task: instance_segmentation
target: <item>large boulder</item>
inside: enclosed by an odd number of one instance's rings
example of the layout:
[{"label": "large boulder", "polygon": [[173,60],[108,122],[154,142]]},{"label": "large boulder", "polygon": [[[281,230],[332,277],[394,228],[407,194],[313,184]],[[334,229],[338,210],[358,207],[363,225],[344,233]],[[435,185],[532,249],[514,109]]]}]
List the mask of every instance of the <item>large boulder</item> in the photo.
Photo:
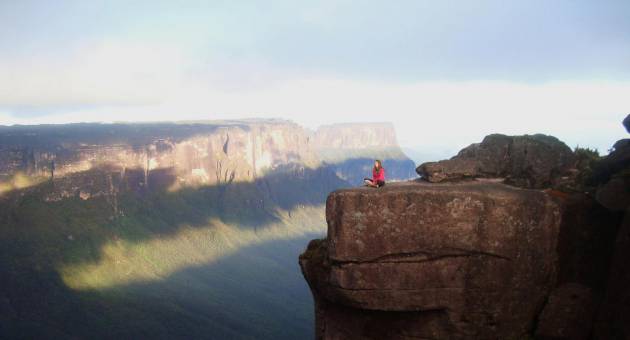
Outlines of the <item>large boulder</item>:
[{"label": "large boulder", "polygon": [[630,169],[630,139],[623,139],[616,142],[613,146],[610,153],[597,162],[596,166],[593,170],[592,181],[595,184],[607,182],[610,178],[616,174],[618,174],[624,170]]},{"label": "large boulder", "polygon": [[630,205],[630,139],[622,139],[615,143],[610,154],[598,161],[593,173],[592,179],[593,185],[597,185],[596,198],[598,202],[607,208],[612,211],[625,211]]},{"label": "large boulder", "polygon": [[452,159],[421,164],[416,170],[419,175],[431,182],[438,182],[471,178],[505,178],[506,183],[526,188],[543,188],[552,186],[569,174],[570,169],[574,166],[574,154],[568,146],[554,137],[540,134],[519,136],[510,136],[498,134],[486,136],[481,143],[473,144],[462,150]]},{"label": "large boulder", "polygon": [[520,338],[532,333],[537,316],[555,285],[558,259],[556,253],[561,215],[560,206],[545,192],[515,188],[501,184],[472,182],[439,184],[420,182],[406,182],[375,190],[361,188],[336,191],[327,199],[328,236],[326,240],[313,242],[300,258],[300,265],[315,297],[317,339],[377,339],[439,338],[460,339]]},{"label": "large boulder", "polygon": [[626,116],[622,123],[623,123],[624,126],[629,133],[630,133],[630,114]]}]

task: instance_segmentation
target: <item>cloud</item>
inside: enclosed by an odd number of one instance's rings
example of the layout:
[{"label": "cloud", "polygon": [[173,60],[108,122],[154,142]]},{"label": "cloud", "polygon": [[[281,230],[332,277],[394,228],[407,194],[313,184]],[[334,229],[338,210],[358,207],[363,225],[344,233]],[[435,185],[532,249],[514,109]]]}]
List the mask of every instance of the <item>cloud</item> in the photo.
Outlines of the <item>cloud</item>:
[{"label": "cloud", "polygon": [[288,118],[312,128],[334,122],[392,121],[396,126],[401,144],[423,150],[443,150],[453,152],[492,133],[523,134],[543,133],[555,135],[572,146],[578,145],[594,147],[605,153],[615,140],[626,137],[620,121],[630,110],[630,82],[559,82],[540,84],[531,84],[511,82],[420,82],[407,84],[332,78],[293,77],[279,80],[274,78],[266,86],[259,84],[238,91],[201,80],[184,82],[160,102],[133,106],[105,106],[94,108],[80,108],[62,113],[33,118],[17,119],[23,123],[59,123],[83,121],[141,121],[207,119],[235,119],[247,117],[279,117]]},{"label": "cloud", "polygon": [[310,127],[338,121],[394,121],[402,144],[416,148],[454,150],[492,133],[553,133],[573,146],[578,144],[605,149],[625,135],[618,122],[630,109],[627,97],[630,89],[630,30],[627,1],[610,1],[605,5],[573,0],[512,2],[489,0],[467,3],[404,0],[394,5],[376,2],[324,1],[310,6],[290,1],[190,2],[183,5],[161,0],[148,2],[110,1],[107,7],[82,1],[50,5],[28,2],[0,3],[0,16],[8,30],[0,31],[0,76],[0,123],[59,123],[81,121],[212,119],[252,117],[287,117]]},{"label": "cloud", "polygon": [[167,46],[137,43],[128,41],[109,41],[105,40],[84,45],[76,49],[60,53],[0,58],[0,72],[3,76],[0,82],[0,107],[10,108],[17,110],[42,108],[48,110],[58,107],[94,106],[107,105],[133,105],[157,103],[174,88],[178,85],[183,57],[176,50]]}]

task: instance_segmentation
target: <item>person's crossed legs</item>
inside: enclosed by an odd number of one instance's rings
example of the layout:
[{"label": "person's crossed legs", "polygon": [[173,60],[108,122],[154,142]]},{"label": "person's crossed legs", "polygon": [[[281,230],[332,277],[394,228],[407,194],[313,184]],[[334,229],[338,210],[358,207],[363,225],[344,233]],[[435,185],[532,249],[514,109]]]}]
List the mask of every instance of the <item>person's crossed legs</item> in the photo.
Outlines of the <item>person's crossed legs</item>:
[{"label": "person's crossed legs", "polygon": [[364,184],[367,186],[376,188],[384,186],[384,181],[377,181],[376,184],[373,180],[373,179],[368,178],[364,178]]}]

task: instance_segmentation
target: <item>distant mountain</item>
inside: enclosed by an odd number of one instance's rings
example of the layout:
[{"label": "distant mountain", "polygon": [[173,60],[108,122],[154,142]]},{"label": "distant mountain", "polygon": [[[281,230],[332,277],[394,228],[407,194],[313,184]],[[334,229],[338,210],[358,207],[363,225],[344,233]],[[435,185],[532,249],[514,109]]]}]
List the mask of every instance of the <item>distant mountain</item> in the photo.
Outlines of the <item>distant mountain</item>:
[{"label": "distant mountain", "polygon": [[354,185],[361,185],[364,177],[371,177],[371,171],[375,159],[383,160],[383,165],[386,170],[387,180],[405,180],[417,177],[415,173],[415,163],[405,155],[398,144],[394,128],[391,123],[348,123],[321,126],[315,133],[314,146],[320,158],[325,162],[333,167],[338,176]]},{"label": "distant mountain", "polygon": [[[136,124],[82,124],[0,127],[0,301],[0,338],[128,338],[291,339],[310,338],[313,334],[312,298],[294,259],[309,239],[325,233],[324,203],[329,191],[351,185],[336,175],[348,170],[339,164],[352,164],[353,149],[349,149],[342,163],[322,161],[322,136],[287,121],[253,120],[249,121]],[[366,175],[360,170],[351,170],[359,177]]]}]

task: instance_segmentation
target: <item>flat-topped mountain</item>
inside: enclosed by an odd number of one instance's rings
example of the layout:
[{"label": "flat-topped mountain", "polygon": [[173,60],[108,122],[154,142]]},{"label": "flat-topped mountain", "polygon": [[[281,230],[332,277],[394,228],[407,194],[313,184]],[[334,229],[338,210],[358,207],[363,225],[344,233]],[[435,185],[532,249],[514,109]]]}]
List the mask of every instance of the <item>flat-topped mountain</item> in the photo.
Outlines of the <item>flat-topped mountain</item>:
[{"label": "flat-topped mountain", "polygon": [[[240,121],[116,124],[82,124],[0,127],[0,191],[23,186],[90,170],[97,167],[107,167],[112,181],[123,183],[138,190],[154,185],[179,187],[251,181],[291,164],[310,169],[326,166],[335,171],[336,175],[354,185],[360,185],[364,176],[371,176],[371,168],[374,158],[382,159],[388,171],[388,179],[406,179],[414,177],[413,169],[415,165],[402,152],[396,143],[395,133],[391,124],[345,124],[326,126],[312,132],[292,122],[279,120],[247,120]],[[334,136],[335,140],[324,142]]]},{"label": "flat-topped mountain", "polygon": [[222,122],[198,124],[77,124],[58,126],[23,126],[0,129],[0,176],[6,178],[19,172],[38,177],[61,176],[90,169],[95,166],[106,165],[117,167],[122,171],[131,170],[141,170],[144,174],[146,183],[154,170],[171,169],[180,184],[213,184],[228,181],[240,181],[251,180],[282,164],[297,163],[311,167],[318,166],[317,157],[310,146],[308,132],[296,124],[284,121]]},{"label": "flat-topped mountain", "polygon": [[388,179],[403,180],[414,178],[414,164],[403,152],[398,144],[394,127],[391,123],[346,123],[320,126],[314,134],[314,147],[320,158],[325,162],[334,166],[337,175],[355,185],[360,185],[364,177],[370,177],[374,159],[383,160],[383,165],[386,170]]}]

